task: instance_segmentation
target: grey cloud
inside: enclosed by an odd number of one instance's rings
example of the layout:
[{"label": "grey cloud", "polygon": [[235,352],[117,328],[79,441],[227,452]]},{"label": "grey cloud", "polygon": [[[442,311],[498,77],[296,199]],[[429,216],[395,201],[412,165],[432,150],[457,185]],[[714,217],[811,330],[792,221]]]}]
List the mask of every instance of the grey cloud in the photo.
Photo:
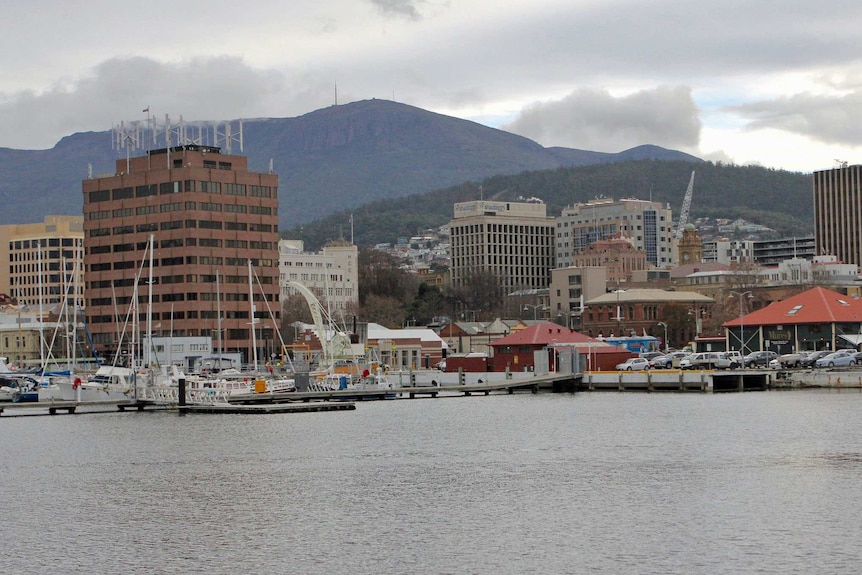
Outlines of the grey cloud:
[{"label": "grey cloud", "polygon": [[616,152],[643,144],[650,144],[678,148],[695,148],[699,141],[701,123],[689,87],[661,87],[618,98],[603,90],[581,89],[558,101],[534,104],[523,110],[517,118],[503,129],[531,138],[546,146],[562,146],[601,151]]},{"label": "grey cloud", "polygon": [[425,4],[424,0],[367,0],[373,5],[377,7],[383,14],[388,15],[402,16],[414,20],[418,20],[422,18],[418,6]]},{"label": "grey cloud", "polygon": [[841,96],[833,96],[804,93],[782,98],[767,100],[730,107],[726,109],[738,114],[747,120],[746,128],[751,129],[761,129],[770,128],[803,135],[828,144],[862,145],[862,133],[859,132],[857,119],[862,115],[862,91],[857,90]]},{"label": "grey cloud", "polygon": [[14,148],[47,148],[57,142],[45,140],[47,134],[52,136],[90,130],[107,130],[117,122],[143,119],[141,111],[148,106],[154,115],[169,114],[174,122],[182,114],[185,120],[214,120],[273,115],[274,110],[283,109],[285,115],[314,108],[322,103],[312,101],[305,91],[316,92],[305,78],[290,78],[290,90],[286,89],[287,79],[279,72],[252,68],[236,57],[199,58],[182,63],[162,63],[146,58],[135,57],[108,60],[96,66],[88,77],[69,82],[39,93],[31,91],[4,95],[0,100],[0,125],[10,132],[18,134]]}]

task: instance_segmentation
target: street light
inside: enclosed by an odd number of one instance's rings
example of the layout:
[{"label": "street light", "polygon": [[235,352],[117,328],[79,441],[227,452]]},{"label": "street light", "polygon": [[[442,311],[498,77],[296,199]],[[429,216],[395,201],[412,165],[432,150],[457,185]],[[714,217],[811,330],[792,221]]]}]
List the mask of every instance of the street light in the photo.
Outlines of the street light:
[{"label": "street light", "polygon": [[695,319],[696,327],[696,336],[700,336],[703,330],[703,318],[706,314],[706,310],[702,308],[696,308],[688,308],[688,315],[690,316],[694,315]]},{"label": "street light", "polygon": [[665,353],[668,353],[669,348],[668,343],[668,326],[666,322],[659,322],[656,324],[664,328],[664,333]]},{"label": "street light", "polygon": [[730,291],[730,297],[736,296],[739,302],[740,332],[740,352],[743,357],[746,356],[744,338],[744,321],[743,306],[744,298],[753,299],[753,291],[748,291],[742,292]]},{"label": "street light", "polygon": [[524,311],[528,311],[529,307],[533,309],[534,321],[538,320],[537,319],[537,310],[540,309],[544,310],[548,309],[547,306],[542,305],[538,304],[534,305],[529,304],[525,304],[524,309]]}]

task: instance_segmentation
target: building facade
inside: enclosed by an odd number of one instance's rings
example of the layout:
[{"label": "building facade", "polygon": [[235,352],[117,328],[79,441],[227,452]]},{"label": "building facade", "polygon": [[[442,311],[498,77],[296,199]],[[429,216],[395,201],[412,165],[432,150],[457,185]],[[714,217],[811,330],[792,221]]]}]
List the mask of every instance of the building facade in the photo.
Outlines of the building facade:
[{"label": "building facade", "polygon": [[582,267],[573,266],[565,268],[556,268],[552,270],[550,292],[550,312],[549,317],[557,323],[578,331],[582,331],[582,315],[585,302],[606,293],[608,282],[608,269],[602,266]]},{"label": "building facade", "polygon": [[358,284],[358,248],[346,241],[334,242],[324,246],[320,252],[313,253],[305,252],[303,240],[283,240],[279,240],[279,260],[280,288],[282,301],[300,292],[288,285],[288,281],[294,281],[302,284],[312,292],[334,318],[345,314],[359,302]]},{"label": "building facade", "polygon": [[862,165],[851,165],[828,170],[813,172],[814,219],[816,255],[833,255],[845,263],[862,265]]},{"label": "building facade", "polygon": [[669,207],[662,207],[662,203],[633,199],[614,200],[603,198],[565,208],[556,222],[556,238],[555,254],[557,267],[575,266],[574,256],[585,252],[589,246],[597,241],[623,236],[630,238],[635,247],[645,252],[647,262],[658,268],[667,268],[673,266],[673,229],[672,212]]},{"label": "building facade", "polygon": [[0,261],[9,263],[0,267],[0,293],[8,294],[18,305],[35,306],[41,304],[52,307],[62,302],[68,293],[70,309],[80,308],[83,302],[84,286],[83,253],[83,216],[45,216],[43,223],[21,224],[0,226]]},{"label": "building facade", "polygon": [[752,242],[752,250],[753,258],[759,265],[776,265],[783,261],[796,258],[810,260],[814,258],[816,254],[814,235],[801,237],[785,238],[773,240],[756,240]]},{"label": "building facade", "polygon": [[616,284],[630,282],[636,272],[646,270],[648,265],[645,253],[635,247],[629,238],[619,237],[598,241],[590,245],[584,253],[576,255],[572,258],[574,267],[604,267],[607,271],[607,281]]},{"label": "building facade", "polygon": [[[83,180],[83,195],[87,320],[97,351],[114,353],[128,309],[135,309],[141,322],[151,313],[153,335],[172,333],[178,337],[212,336],[225,352],[238,352],[249,362],[257,349],[263,354],[262,341],[272,340],[279,316],[278,289],[278,178],[275,174],[249,172],[246,157],[222,154],[219,147],[188,145],[148,151],[145,156],[117,161],[116,174]],[[152,275],[152,309],[147,309],[149,297],[148,275]],[[147,254],[151,237],[154,248],[152,254]],[[137,306],[130,305],[137,293]]]},{"label": "building facade", "polygon": [[451,272],[451,282],[456,288],[470,283],[471,274],[479,272],[490,272],[495,276],[506,293],[524,289],[548,288],[550,269],[554,268],[554,219],[547,217],[546,205],[539,201],[532,202],[480,201],[456,203],[454,207],[454,219],[450,222]]}]

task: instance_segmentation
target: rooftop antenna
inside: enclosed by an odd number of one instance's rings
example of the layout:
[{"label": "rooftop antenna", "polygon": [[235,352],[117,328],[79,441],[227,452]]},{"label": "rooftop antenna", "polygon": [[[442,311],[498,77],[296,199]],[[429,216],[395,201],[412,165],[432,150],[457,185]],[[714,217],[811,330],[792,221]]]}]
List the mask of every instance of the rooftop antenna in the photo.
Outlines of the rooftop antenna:
[{"label": "rooftop antenna", "polygon": [[112,148],[118,150],[125,149],[126,153],[126,173],[130,172],[130,158],[132,149],[136,150],[141,148],[141,142],[143,133],[141,128],[139,122],[133,122],[127,125],[121,121],[119,125],[115,125],[112,129]]},{"label": "rooftop antenna", "polygon": [[848,162],[839,159],[835,159],[834,162],[836,163],[836,167],[839,168],[844,168],[848,167]]},{"label": "rooftop antenna", "polygon": [[335,82],[334,85],[334,105],[337,106],[338,104],[337,86],[337,82]]},{"label": "rooftop antenna", "polygon": [[232,126],[230,122],[225,122],[223,126],[223,131],[219,132],[218,126],[214,126],[214,145],[224,147],[228,154],[232,153],[233,143],[237,143],[239,146],[239,151],[243,152],[243,123],[241,119],[239,122],[239,131],[235,135],[232,131]]}]

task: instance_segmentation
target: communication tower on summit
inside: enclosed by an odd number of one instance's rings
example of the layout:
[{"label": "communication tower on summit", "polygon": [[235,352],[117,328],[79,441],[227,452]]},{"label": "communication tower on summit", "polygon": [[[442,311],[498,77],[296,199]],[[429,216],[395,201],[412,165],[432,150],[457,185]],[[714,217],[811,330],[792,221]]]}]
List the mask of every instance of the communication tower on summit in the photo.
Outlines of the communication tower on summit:
[{"label": "communication tower on summit", "polygon": [[682,208],[678,221],[677,229],[674,234],[674,239],[679,240],[682,236],[685,226],[688,222],[693,192],[693,186],[695,174],[693,170],[691,176],[684,198]]}]

